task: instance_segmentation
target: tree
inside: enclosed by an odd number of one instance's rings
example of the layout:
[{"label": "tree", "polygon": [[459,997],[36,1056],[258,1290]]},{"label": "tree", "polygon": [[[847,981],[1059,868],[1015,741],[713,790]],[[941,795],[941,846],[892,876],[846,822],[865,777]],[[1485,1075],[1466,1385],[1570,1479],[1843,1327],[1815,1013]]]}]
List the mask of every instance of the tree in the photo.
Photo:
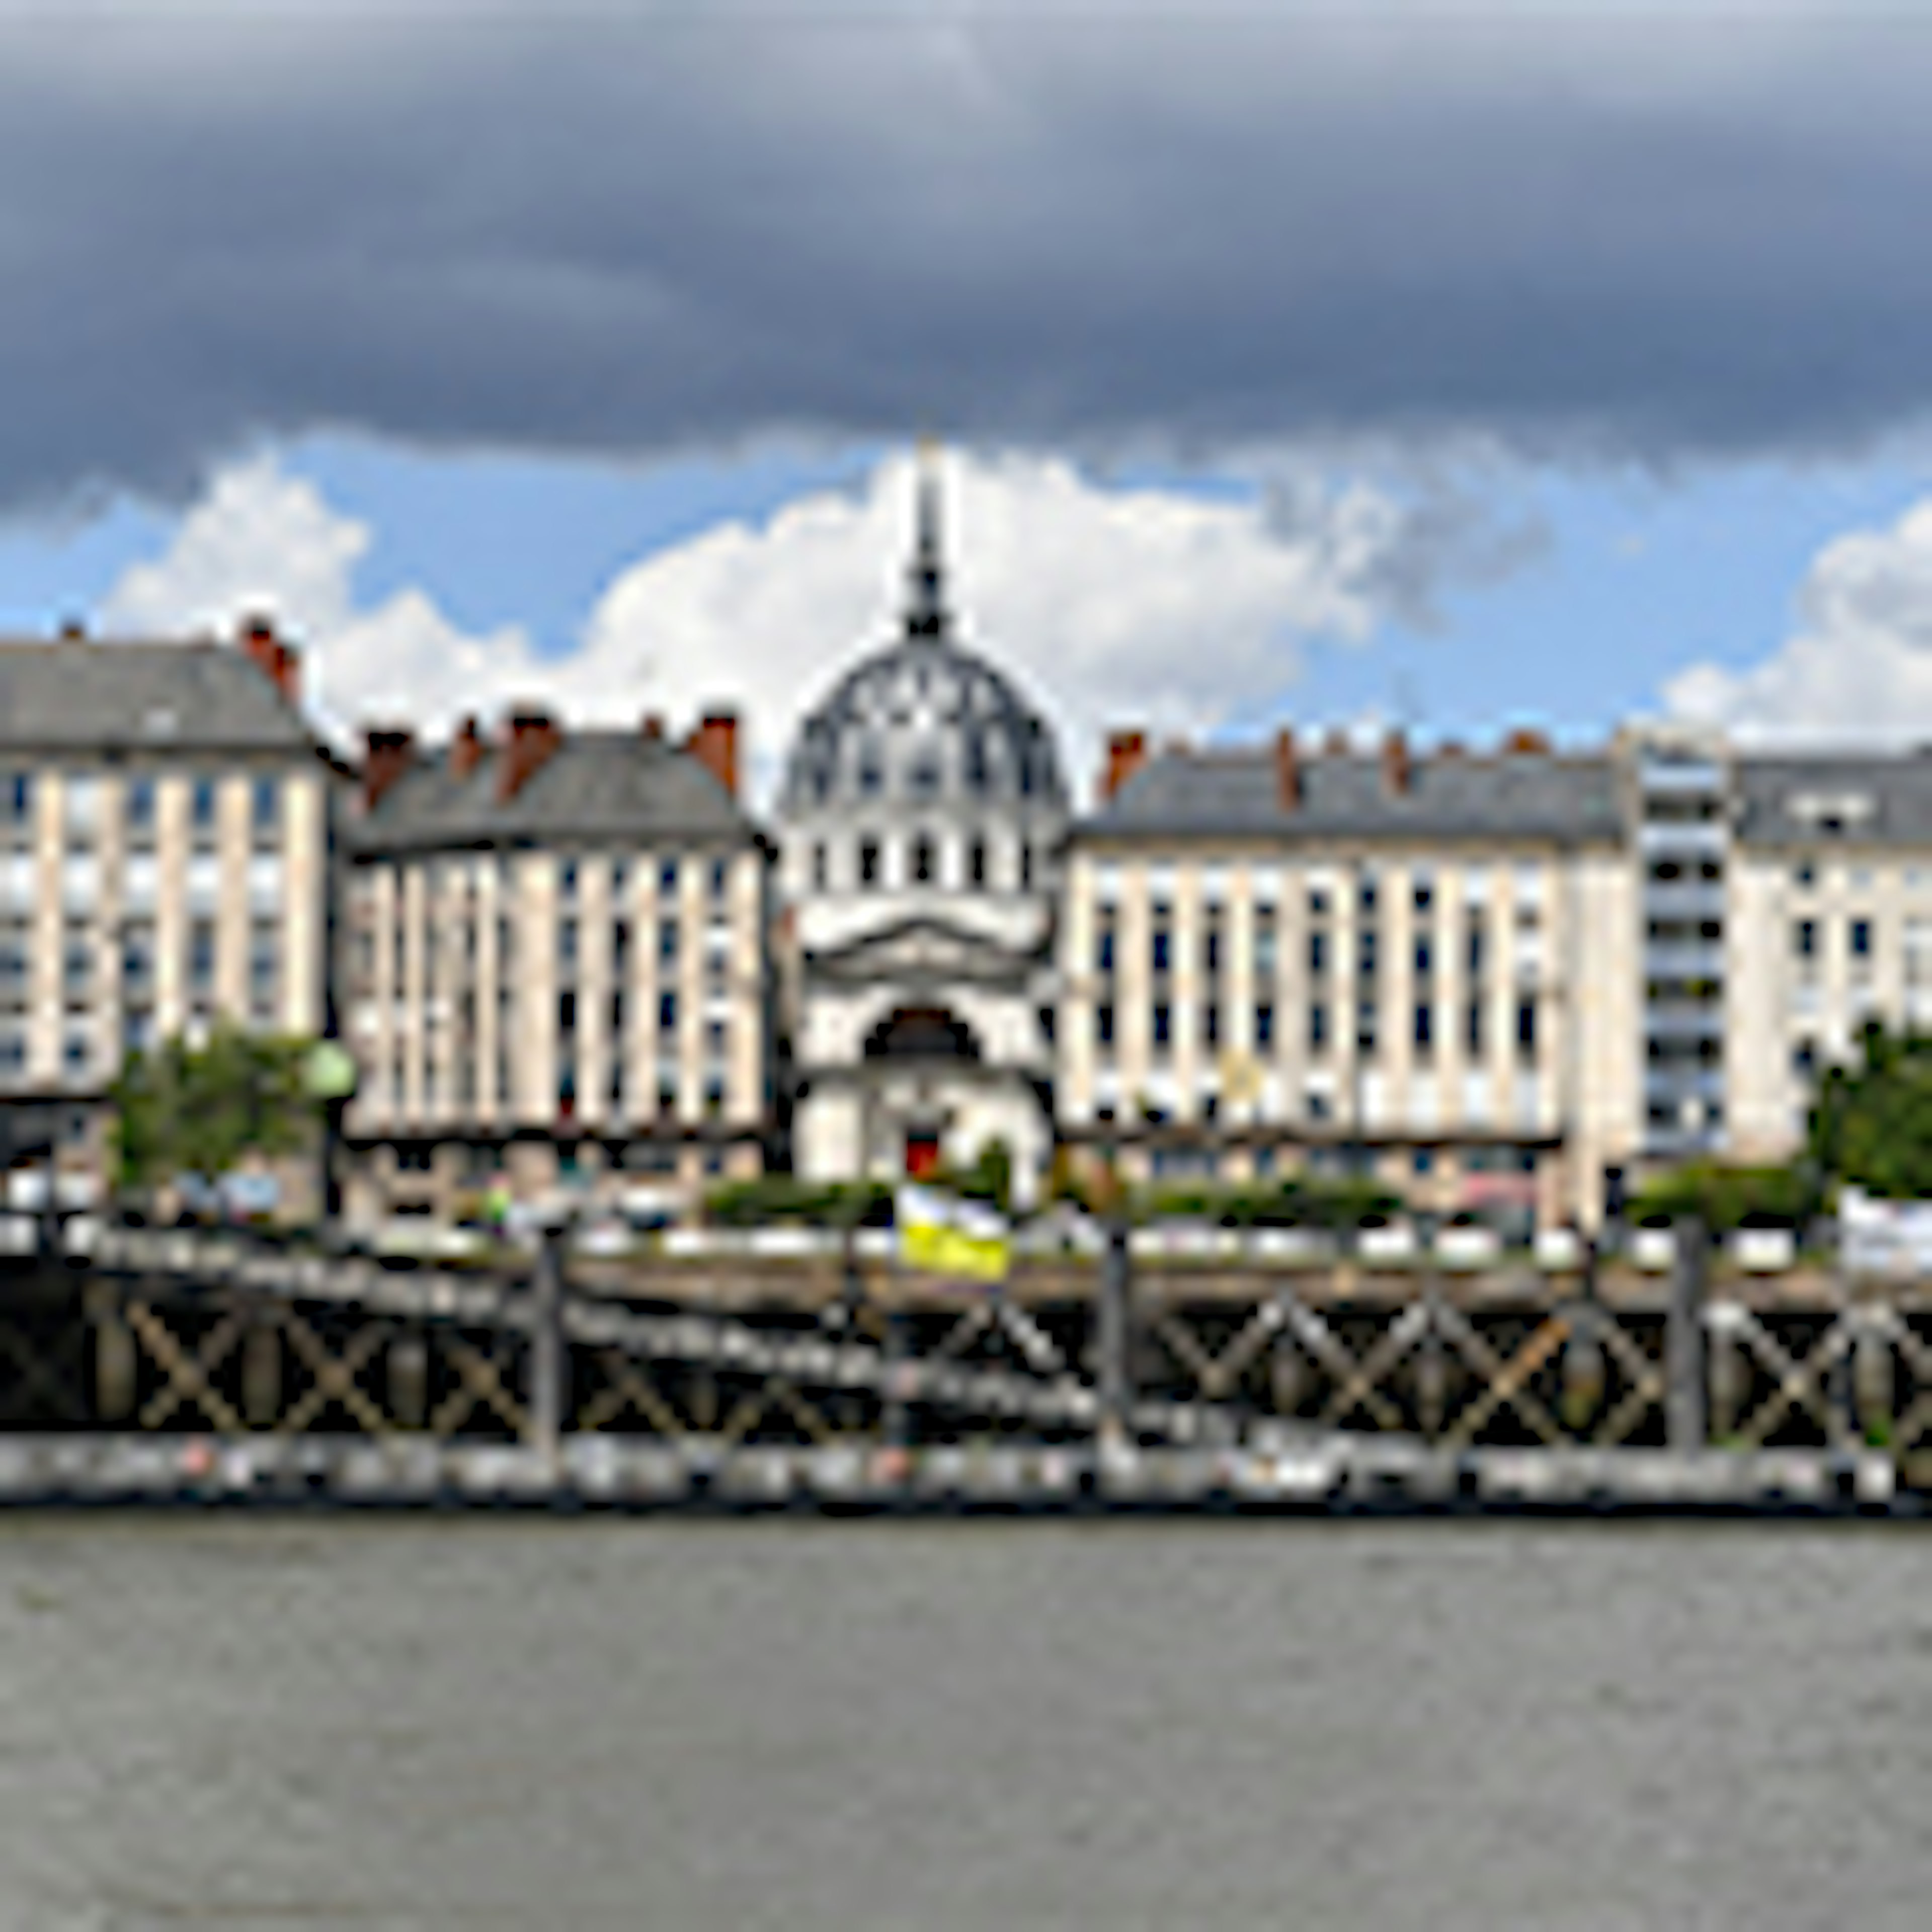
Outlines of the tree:
[{"label": "tree", "polygon": [[128,1057],[109,1096],[116,1112],[115,1138],[121,1183],[128,1187],[152,1188],[193,1174],[212,1181],[231,1172],[250,1153],[270,1157],[298,1152],[310,1142],[320,1108],[307,1090],[304,1072],[310,1043],[294,1037],[250,1034],[225,1020],[197,1047],[178,1036]]},{"label": "tree", "polygon": [[1725,1235],[1742,1226],[1766,1224],[1804,1226],[1822,1206],[1821,1175],[1809,1158],[1785,1166],[1742,1166],[1713,1161],[1691,1161],[1662,1176],[1636,1196],[1628,1211],[1634,1221],[1691,1217],[1701,1220],[1715,1233]]},{"label": "tree", "polygon": [[1913,1033],[1894,1034],[1874,1022],[1864,1031],[1861,1061],[1857,1066],[1833,1067],[1825,1074],[1810,1118],[1810,1153],[1820,1173],[1831,1180],[1852,1183],[1882,1198],[1900,1198],[1932,1196],[1932,1036]]}]

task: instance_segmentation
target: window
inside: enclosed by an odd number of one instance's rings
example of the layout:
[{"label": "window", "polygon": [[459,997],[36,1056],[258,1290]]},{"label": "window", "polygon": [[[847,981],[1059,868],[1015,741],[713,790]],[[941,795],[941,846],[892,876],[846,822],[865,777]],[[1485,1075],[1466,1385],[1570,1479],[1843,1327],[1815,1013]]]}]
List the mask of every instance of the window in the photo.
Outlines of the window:
[{"label": "window", "polygon": [[190,930],[190,980],[191,992],[198,997],[205,998],[212,992],[216,958],[216,930],[212,920],[195,920]]},{"label": "window", "polygon": [[1114,1040],[1114,1009],[1112,1003],[1100,1003],[1094,1007],[1094,1026],[1096,1045],[1103,1047],[1112,1047]]},{"label": "window", "polygon": [[70,925],[67,929],[63,948],[63,989],[64,998],[70,1004],[84,1003],[92,991],[94,965],[94,950],[85,927]]},{"label": "window", "polygon": [[193,780],[190,794],[190,827],[197,844],[205,844],[212,840],[216,829],[217,785],[212,778],[200,777]]},{"label": "window", "polygon": [[1275,1009],[1271,1003],[1262,1003],[1256,1004],[1252,1015],[1254,1043],[1257,1049],[1268,1049],[1272,1048],[1274,1040]]},{"label": "window", "polygon": [[91,772],[68,773],[64,783],[64,830],[66,842],[72,848],[82,850],[92,848],[99,830],[100,790],[100,780]]},{"label": "window", "polygon": [[709,876],[710,896],[714,904],[722,904],[727,898],[728,883],[728,866],[725,860],[720,859],[712,861]]},{"label": "window", "polygon": [[1310,1004],[1307,1009],[1307,1042],[1310,1054],[1318,1056],[1325,1052],[1329,1040],[1328,1010],[1325,1004],[1318,1001]]},{"label": "window", "polygon": [[1426,1002],[1416,1004],[1414,1010],[1412,1037],[1414,1050],[1418,1058],[1426,1058],[1433,1056],[1433,1007]]},{"label": "window", "polygon": [[1468,976],[1472,980],[1480,979],[1484,969],[1486,950],[1484,926],[1480,914],[1472,914],[1468,920],[1466,934],[1466,962]]},{"label": "window", "polygon": [[254,782],[250,789],[250,828],[256,843],[271,842],[279,836],[281,826],[282,800],[280,785],[273,778],[260,778]]},{"label": "window", "polygon": [[155,828],[156,793],[154,779],[146,776],[136,776],[128,780],[125,794],[124,813],[127,839],[130,844],[146,844],[152,842]]},{"label": "window", "polygon": [[577,1021],[577,997],[574,991],[566,991],[559,994],[558,1025],[560,1031],[568,1033],[574,1031]]},{"label": "window", "polygon": [[986,842],[982,838],[976,838],[971,843],[969,852],[969,876],[971,884],[976,887],[983,886],[986,882],[987,858]]},{"label": "window", "polygon": [[1432,884],[1426,879],[1418,879],[1414,884],[1412,892],[1412,902],[1414,910],[1418,914],[1426,914],[1432,909],[1433,901]]},{"label": "window", "polygon": [[1211,916],[1207,925],[1202,940],[1202,966],[1204,976],[1210,979],[1217,976],[1220,971],[1222,956],[1222,934],[1219,916]]},{"label": "window", "polygon": [[916,883],[925,884],[933,883],[934,868],[934,850],[932,841],[922,835],[915,842],[914,848],[914,874]]},{"label": "window", "polygon": [[727,1049],[727,1034],[725,1022],[721,1019],[713,1019],[706,1022],[705,1033],[705,1048],[707,1056],[714,1061],[721,1060],[724,1058]]},{"label": "window", "polygon": [[275,1003],[280,976],[280,938],[278,925],[268,921],[255,921],[250,925],[249,947],[249,994],[251,1006],[260,1013],[271,1012]]},{"label": "window", "polygon": [[566,861],[560,867],[559,881],[560,896],[566,901],[574,901],[578,894],[579,879],[579,867],[574,861]]},{"label": "window", "polygon": [[559,963],[566,968],[574,967],[579,956],[579,931],[578,921],[573,918],[566,918],[560,922],[557,929]]},{"label": "window", "polygon": [[679,938],[678,922],[674,916],[661,920],[658,933],[658,957],[661,962],[668,964],[675,962],[678,954]]},{"label": "window", "polygon": [[658,877],[658,890],[661,897],[674,898],[678,890],[679,869],[676,860],[666,860],[661,863]]},{"label": "window", "polygon": [[1873,922],[1869,918],[1856,918],[1850,922],[1850,951],[1854,959],[1869,959],[1873,952]]},{"label": "window", "polygon": [[1172,1044],[1172,1007],[1167,1002],[1156,1002],[1152,1006],[1150,1019],[1150,1035],[1152,1045],[1157,1049],[1166,1048]]},{"label": "window", "polygon": [[812,850],[812,884],[814,890],[823,890],[827,887],[829,875],[829,858],[827,845],[822,840],[814,844]]},{"label": "window", "polygon": [[1806,959],[1814,958],[1817,954],[1818,923],[1815,920],[1806,919],[1795,922],[1792,929],[1793,952],[1797,957]]},{"label": "window", "polygon": [[1308,968],[1310,978],[1319,979],[1327,972],[1330,956],[1329,935],[1325,928],[1316,928],[1310,930],[1308,937]]},{"label": "window", "polygon": [[1484,1055],[1485,1048],[1484,1002],[1478,998],[1468,1002],[1465,1018],[1465,1042],[1466,1055],[1470,1058],[1480,1060]]},{"label": "window", "polygon": [[1516,1038],[1517,1058],[1525,1064],[1534,1064],[1538,1046],[1538,1007],[1534,998],[1526,998],[1519,1000],[1516,1009]]},{"label": "window", "polygon": [[1414,939],[1413,956],[1413,971],[1415,978],[1425,980],[1432,974],[1433,956],[1432,940],[1430,935],[1424,933]]},{"label": "window", "polygon": [[868,838],[862,841],[859,850],[859,868],[860,883],[866,886],[874,886],[879,883],[880,865],[880,848],[878,840]]},{"label": "window", "polygon": [[32,817],[33,805],[33,782],[31,775],[14,772],[0,782],[0,815],[15,826],[23,826]]},{"label": "window", "polygon": [[1052,1005],[1042,1005],[1039,1010],[1039,1023],[1042,1040],[1051,1045],[1055,1039],[1056,1022],[1054,1010]]},{"label": "window", "polygon": [[1166,904],[1157,904],[1153,908],[1150,944],[1150,970],[1159,976],[1170,971],[1172,941],[1169,909]]},{"label": "window", "polygon": [[1258,985],[1270,986],[1276,976],[1277,955],[1276,915],[1274,907],[1267,906],[1257,908],[1253,942],[1253,974]]},{"label": "window", "polygon": [[1220,1008],[1217,1004],[1210,1003],[1204,1007],[1202,1015],[1202,1036],[1204,1044],[1210,1047],[1219,1046],[1220,1040]]},{"label": "window", "polygon": [[1022,890],[1030,890],[1033,884],[1034,867],[1034,851],[1030,842],[1022,842],[1019,852],[1019,881]]},{"label": "window", "polygon": [[677,999],[675,993],[667,992],[660,995],[658,1004],[658,1028],[662,1034],[675,1033],[677,1023]]},{"label": "window", "polygon": [[610,897],[614,908],[620,908],[625,898],[628,880],[627,865],[622,859],[612,860],[610,870]]},{"label": "window", "polygon": [[1377,1007],[1371,1001],[1358,1004],[1357,1016],[1356,1042],[1358,1052],[1371,1056],[1377,1052],[1378,1045],[1378,1014]]}]

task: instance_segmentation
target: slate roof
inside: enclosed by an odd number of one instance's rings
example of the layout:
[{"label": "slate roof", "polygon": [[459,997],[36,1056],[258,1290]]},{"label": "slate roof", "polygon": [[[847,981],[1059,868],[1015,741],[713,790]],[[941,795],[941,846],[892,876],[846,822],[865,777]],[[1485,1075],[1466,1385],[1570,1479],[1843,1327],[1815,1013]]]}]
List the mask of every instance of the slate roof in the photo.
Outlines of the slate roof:
[{"label": "slate roof", "polygon": [[240,651],[212,641],[129,643],[64,640],[58,642],[0,642],[0,752],[126,750],[310,752],[314,747],[310,730],[299,712],[284,702],[271,680]]},{"label": "slate roof", "polygon": [[[1746,845],[1813,847],[1837,842],[1852,844],[1932,845],[1932,750],[1916,752],[1756,754],[1737,760],[1736,836]],[[1828,811],[1853,800],[1869,801],[1868,816],[1854,807],[1844,814],[1840,830],[1828,831],[1816,814],[1802,815],[1789,809],[1790,801],[1809,796]]]},{"label": "slate roof", "polygon": [[368,852],[501,845],[533,845],[572,842],[644,844],[667,839],[744,844],[760,836],[753,820],[700,760],[664,740],[646,739],[638,732],[584,730],[571,733],[508,801],[497,797],[498,754],[488,752],[470,773],[459,778],[442,752],[418,760],[384,794],[372,813],[357,817],[348,837],[352,848]]},{"label": "slate roof", "polygon": [[1404,791],[1390,790],[1378,756],[1355,752],[1304,752],[1300,765],[1300,797],[1292,809],[1282,808],[1273,746],[1249,751],[1170,751],[1155,754],[1104,806],[1080,822],[1076,837],[1240,837],[1321,840],[1354,838],[1534,838],[1579,843],[1622,840],[1627,831],[1616,764],[1608,754],[1520,754],[1491,758],[1415,756]]}]

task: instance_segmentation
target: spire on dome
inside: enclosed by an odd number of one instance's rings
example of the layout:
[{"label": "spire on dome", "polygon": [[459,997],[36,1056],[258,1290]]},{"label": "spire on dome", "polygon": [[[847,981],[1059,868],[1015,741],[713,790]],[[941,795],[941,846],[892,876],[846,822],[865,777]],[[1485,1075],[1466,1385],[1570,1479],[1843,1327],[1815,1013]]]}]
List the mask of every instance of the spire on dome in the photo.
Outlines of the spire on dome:
[{"label": "spire on dome", "polygon": [[940,446],[934,439],[924,438],[919,445],[916,488],[916,531],[914,558],[908,572],[909,591],[905,628],[908,638],[938,640],[946,636],[950,621],[945,604],[940,519]]}]

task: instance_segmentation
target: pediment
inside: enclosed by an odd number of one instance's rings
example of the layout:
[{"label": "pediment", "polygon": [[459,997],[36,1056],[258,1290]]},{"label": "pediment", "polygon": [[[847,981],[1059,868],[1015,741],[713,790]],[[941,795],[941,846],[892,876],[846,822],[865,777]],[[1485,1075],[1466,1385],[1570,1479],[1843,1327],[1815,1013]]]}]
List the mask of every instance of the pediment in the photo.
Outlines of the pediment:
[{"label": "pediment", "polygon": [[805,965],[811,977],[853,983],[923,981],[971,981],[1008,984],[1031,979],[1042,963],[1034,953],[1004,946],[977,932],[966,931],[932,918],[919,918],[880,929],[842,945],[808,956]]}]

